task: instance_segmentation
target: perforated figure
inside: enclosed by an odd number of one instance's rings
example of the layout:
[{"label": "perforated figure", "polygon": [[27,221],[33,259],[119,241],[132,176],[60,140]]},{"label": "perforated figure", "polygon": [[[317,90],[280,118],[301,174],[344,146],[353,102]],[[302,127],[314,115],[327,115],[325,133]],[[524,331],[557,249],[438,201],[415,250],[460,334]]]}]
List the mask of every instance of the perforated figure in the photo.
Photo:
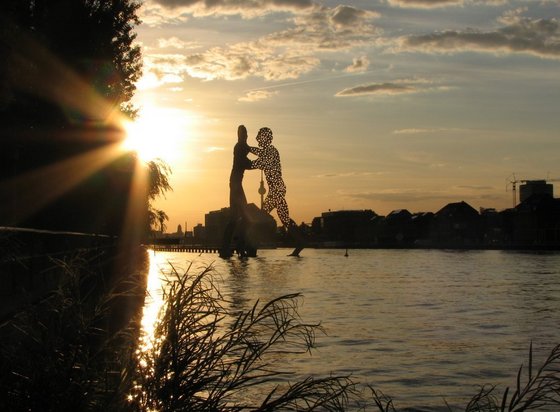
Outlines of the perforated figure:
[{"label": "perforated figure", "polygon": [[290,219],[288,206],[285,199],[286,191],[286,186],[283,180],[279,152],[272,144],[273,136],[272,130],[267,127],[263,127],[259,131],[256,137],[259,147],[250,147],[250,152],[257,155],[259,157],[252,161],[251,167],[255,169],[260,169],[264,171],[265,176],[268,187],[268,192],[263,204],[263,211],[269,213],[276,208],[279,219],[296,242],[296,247],[292,253],[292,255],[298,256],[303,247],[303,242],[298,230],[297,226],[294,221]]}]

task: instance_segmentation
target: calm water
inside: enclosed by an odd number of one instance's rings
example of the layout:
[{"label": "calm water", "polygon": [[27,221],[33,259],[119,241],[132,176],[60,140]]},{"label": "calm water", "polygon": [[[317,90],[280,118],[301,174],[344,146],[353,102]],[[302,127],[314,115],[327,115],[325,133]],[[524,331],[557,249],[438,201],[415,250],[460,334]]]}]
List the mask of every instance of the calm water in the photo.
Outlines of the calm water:
[{"label": "calm water", "polygon": [[158,288],[158,270],[165,270],[166,262],[171,262],[182,270],[192,262],[194,270],[212,263],[222,279],[222,293],[241,308],[249,307],[258,299],[266,301],[287,293],[300,292],[304,296],[300,313],[305,322],[321,322],[328,335],[318,337],[318,348],[312,355],[286,360],[302,375],[352,374],[354,380],[367,383],[393,397],[397,408],[412,407],[446,410],[443,398],[451,404],[464,406],[482,383],[498,384],[500,389],[514,385],[516,373],[521,363],[527,364],[529,344],[533,341],[536,363],[540,362],[560,340],[560,253],[531,253],[496,251],[366,250],[350,250],[347,258],[342,250],[304,250],[301,258],[287,257],[288,249],[259,251],[259,257],[242,261],[236,258],[223,260],[212,254],[152,253],[151,288]]}]

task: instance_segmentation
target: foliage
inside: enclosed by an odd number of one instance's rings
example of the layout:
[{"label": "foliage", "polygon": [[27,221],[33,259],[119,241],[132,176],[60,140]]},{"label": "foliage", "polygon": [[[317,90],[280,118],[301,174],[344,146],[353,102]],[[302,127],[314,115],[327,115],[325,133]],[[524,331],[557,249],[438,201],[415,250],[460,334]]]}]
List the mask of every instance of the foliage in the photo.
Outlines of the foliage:
[{"label": "foliage", "polygon": [[164,196],[166,192],[172,190],[169,181],[169,175],[171,174],[171,170],[168,164],[160,158],[149,161],[147,164],[149,184],[148,187],[148,198],[152,201],[160,196]]},{"label": "foliage", "polygon": [[171,173],[171,169],[167,163],[160,158],[149,161],[147,164],[148,178],[148,224],[150,229],[154,230],[159,226],[159,230],[163,233],[165,229],[165,224],[164,222],[169,220],[168,215],[162,210],[156,209],[153,205],[154,200],[161,196],[164,196],[166,192],[173,190],[169,182],[169,176]]},{"label": "foliage", "polygon": [[529,357],[526,375],[526,381],[523,385],[522,379],[523,365],[519,368],[517,376],[515,390],[512,395],[508,398],[510,387],[506,388],[499,403],[498,398],[495,394],[495,386],[483,386],[480,390],[478,394],[473,397],[467,406],[466,412],[472,412],[485,411],[492,412],[496,411],[503,412],[521,412],[536,409],[555,406],[560,407],[560,345],[557,345],[551,352],[541,367],[534,371],[533,368],[533,353],[531,344],[529,352]]},{"label": "foliage", "polygon": [[105,286],[99,283],[102,277],[100,272],[91,272],[91,261],[78,254],[64,261],[52,260],[63,273],[65,280],[51,296],[21,312],[14,319],[2,325],[0,332],[2,336],[0,374],[0,409],[6,411],[49,411],[122,410],[125,406],[124,394],[129,386],[128,375],[121,372],[129,366],[137,336],[131,323],[112,329],[110,320],[114,315],[115,306],[122,310],[123,302],[144,297],[139,283],[116,286],[104,291]]},{"label": "foliage", "polygon": [[[50,111],[44,104],[57,106],[63,96],[47,96],[52,102],[42,101],[45,97],[38,81],[51,82],[63,79],[66,83],[67,93],[76,93],[71,88],[72,82],[68,70],[78,75],[103,98],[128,112],[132,109],[125,104],[132,98],[136,83],[141,73],[141,52],[139,46],[134,44],[135,37],[134,26],[140,23],[137,14],[140,3],[135,0],[3,0],[0,7],[3,27],[0,38],[0,49],[3,55],[3,85],[8,87],[9,104],[31,116],[39,103],[41,111]],[[62,65],[57,66],[55,61],[60,61]]]},{"label": "foliage", "polygon": [[[178,411],[230,411],[253,410],[260,411],[283,410],[345,410],[351,383],[347,377],[308,378],[295,383],[286,383],[290,371],[278,370],[278,364],[287,353],[307,353],[313,348],[319,325],[302,323],[297,315],[298,294],[282,296],[262,305],[257,302],[248,312],[231,313],[213,280],[209,268],[196,276],[172,274],[165,288],[165,306],[155,330],[150,349],[140,353],[138,380],[133,399],[139,410]],[[250,396],[247,390],[252,388],[254,396]]]}]

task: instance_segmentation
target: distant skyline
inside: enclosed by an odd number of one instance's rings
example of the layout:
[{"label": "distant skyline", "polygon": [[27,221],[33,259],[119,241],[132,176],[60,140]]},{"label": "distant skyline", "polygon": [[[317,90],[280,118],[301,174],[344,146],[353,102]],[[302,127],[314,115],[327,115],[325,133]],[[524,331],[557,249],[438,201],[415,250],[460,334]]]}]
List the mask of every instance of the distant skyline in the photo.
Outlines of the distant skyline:
[{"label": "distant skyline", "polygon": [[[263,0],[243,1],[145,0],[140,16],[144,23],[136,29],[144,56],[144,73],[134,100],[154,136],[151,154],[161,156],[171,165],[173,191],[156,204],[169,214],[168,231],[186,223],[189,229],[204,221],[204,213],[228,206],[228,181],[238,124],[247,125],[250,144],[256,145],[254,138],[260,126],[270,127],[281,156],[291,215],[296,222],[308,221],[326,210],[371,209],[382,216],[402,207],[412,212],[436,211],[451,202],[465,201],[474,207],[506,208],[513,206],[510,179],[560,179],[560,0],[365,0],[361,1]],[[244,186],[249,201],[259,205],[259,171],[247,171]]]}]

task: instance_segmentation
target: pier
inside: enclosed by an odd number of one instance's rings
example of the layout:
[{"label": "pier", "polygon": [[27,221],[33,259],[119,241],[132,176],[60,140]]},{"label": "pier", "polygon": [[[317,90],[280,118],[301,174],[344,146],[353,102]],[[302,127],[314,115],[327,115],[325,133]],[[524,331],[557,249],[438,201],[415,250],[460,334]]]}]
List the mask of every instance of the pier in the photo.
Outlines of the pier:
[{"label": "pier", "polygon": [[147,246],[155,251],[172,252],[178,252],[201,253],[219,253],[220,247],[213,245],[196,245],[174,244],[152,244]]}]

